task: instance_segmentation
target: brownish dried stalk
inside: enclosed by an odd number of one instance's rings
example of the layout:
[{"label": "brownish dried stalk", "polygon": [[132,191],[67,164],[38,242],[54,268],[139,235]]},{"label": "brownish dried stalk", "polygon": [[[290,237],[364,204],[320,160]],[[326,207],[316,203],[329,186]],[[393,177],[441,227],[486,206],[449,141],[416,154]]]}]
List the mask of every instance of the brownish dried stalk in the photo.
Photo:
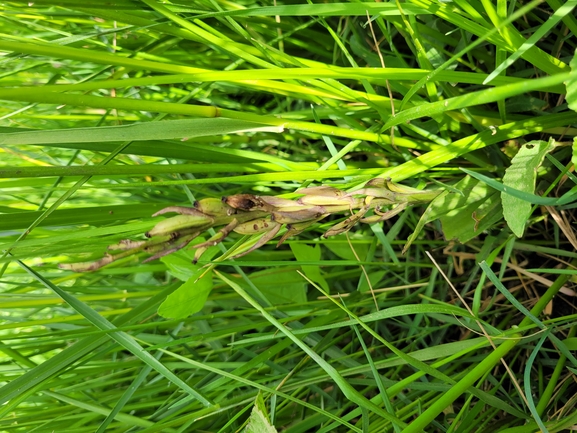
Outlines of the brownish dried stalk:
[{"label": "brownish dried stalk", "polygon": [[[120,259],[143,252],[151,254],[144,262],[152,261],[186,247],[192,240],[210,228],[222,227],[216,234],[206,241],[192,246],[196,250],[194,258],[195,264],[207,249],[221,242],[233,231],[240,234],[262,234],[264,235],[249,249],[230,258],[237,258],[257,249],[275,237],[284,225],[287,230],[278,241],[277,247],[290,237],[302,232],[313,224],[332,214],[347,212],[352,213],[348,218],[330,228],[323,236],[327,237],[346,232],[359,222],[371,224],[386,220],[399,213],[411,204],[428,202],[435,198],[441,191],[422,191],[395,184],[388,179],[375,178],[367,182],[364,188],[348,193],[333,187],[323,186],[306,188],[296,191],[303,196],[294,201],[274,196],[259,196],[251,194],[241,194],[224,197],[220,200],[215,198],[206,198],[196,202],[193,208],[177,206],[170,206],[157,212],[153,216],[174,213],[179,214],[160,222],[144,235],[150,240],[135,241],[124,240],[107,248],[116,254],[108,254],[98,261],[69,264],[61,264],[59,268],[77,271],[93,271]],[[372,209],[375,215],[364,217]],[[384,212],[385,207],[391,208]]]}]

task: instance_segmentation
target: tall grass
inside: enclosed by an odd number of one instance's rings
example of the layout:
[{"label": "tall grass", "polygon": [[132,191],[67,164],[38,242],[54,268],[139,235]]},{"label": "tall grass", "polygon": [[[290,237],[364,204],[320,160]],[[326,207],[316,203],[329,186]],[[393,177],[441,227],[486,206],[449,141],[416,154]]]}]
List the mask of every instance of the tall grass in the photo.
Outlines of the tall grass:
[{"label": "tall grass", "polygon": [[[538,166],[535,194],[559,198],[574,188],[571,141],[577,134],[577,114],[566,105],[567,84],[577,80],[569,65],[577,45],[576,1],[518,2],[475,0],[297,4],[282,3],[102,0],[5,2],[0,11],[0,121],[0,275],[0,432],[273,432],[508,432],[567,431],[577,425],[575,272],[577,243],[572,226],[574,202],[532,207],[523,238],[514,237],[502,217],[500,192],[473,177],[477,173],[501,182],[520,146],[531,140],[555,140],[555,146]],[[61,269],[58,265],[98,260],[123,239],[138,240],[165,216],[150,216],[166,206],[192,206],[195,201],[243,193],[296,199],[298,189],[324,184],[352,192],[374,178],[389,178],[408,187],[443,191],[441,205],[413,206],[380,224],[354,226],[350,232],[324,239],[321,235],[343,220],[337,216],[316,222],[275,250],[273,241],[241,258],[230,259],[232,252],[253,245],[259,237],[232,233],[192,265],[194,252],[186,249],[145,264],[146,254],[131,255],[90,273]],[[401,254],[409,237],[413,244]]]}]

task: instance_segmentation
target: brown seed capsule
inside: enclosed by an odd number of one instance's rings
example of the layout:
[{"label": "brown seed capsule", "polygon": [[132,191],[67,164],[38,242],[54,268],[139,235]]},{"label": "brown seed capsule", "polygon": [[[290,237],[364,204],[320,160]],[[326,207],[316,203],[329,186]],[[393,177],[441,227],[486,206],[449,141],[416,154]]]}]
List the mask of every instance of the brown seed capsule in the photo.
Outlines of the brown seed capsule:
[{"label": "brown seed capsule", "polygon": [[222,202],[232,207],[232,208],[244,211],[259,210],[263,210],[266,208],[266,204],[257,196],[250,194],[236,194],[238,195],[226,196],[222,198]]},{"label": "brown seed capsule", "polygon": [[385,179],[381,178],[374,178],[370,180],[365,184],[365,187],[373,187],[380,188],[385,187]]}]

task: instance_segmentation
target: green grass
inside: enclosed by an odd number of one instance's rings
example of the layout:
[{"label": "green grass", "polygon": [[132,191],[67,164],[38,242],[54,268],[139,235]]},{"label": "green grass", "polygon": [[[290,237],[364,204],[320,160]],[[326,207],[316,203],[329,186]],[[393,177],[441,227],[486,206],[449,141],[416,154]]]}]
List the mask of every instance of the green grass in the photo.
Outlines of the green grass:
[{"label": "green grass", "polygon": [[[575,273],[577,240],[573,230],[576,184],[572,143],[577,134],[576,93],[577,1],[517,2],[478,0],[326,3],[172,2],[117,0],[6,2],[0,11],[0,341],[0,432],[273,432],[368,432],[415,433],[564,432],[577,425]],[[298,199],[297,189],[325,184],[347,191],[359,190],[369,179],[390,177],[399,186],[440,191],[432,203],[412,206],[382,223],[357,225],[348,232],[326,238],[321,236],[344,219],[342,213],[313,223],[275,249],[276,239],[240,258],[230,258],[258,241],[259,237],[232,233],[193,264],[194,250],[183,250],[146,264],[146,253],[131,254],[93,272],[75,272],[58,266],[99,260],[122,239],[138,240],[165,217],[151,215],[168,206],[192,206],[195,201],[244,193]],[[525,164],[521,157],[537,144],[547,149]],[[512,207],[504,190],[525,204]],[[222,227],[212,227],[200,236],[206,240]]]}]

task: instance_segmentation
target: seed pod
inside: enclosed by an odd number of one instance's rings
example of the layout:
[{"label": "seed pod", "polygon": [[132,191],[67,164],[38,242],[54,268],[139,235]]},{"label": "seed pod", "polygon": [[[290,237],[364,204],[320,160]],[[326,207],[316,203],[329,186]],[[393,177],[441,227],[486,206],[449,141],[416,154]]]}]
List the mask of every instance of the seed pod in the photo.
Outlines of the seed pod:
[{"label": "seed pod", "polygon": [[217,217],[222,216],[229,216],[235,214],[236,210],[225,203],[221,199],[208,197],[195,202],[194,205],[196,209],[204,214]]},{"label": "seed pod", "polygon": [[233,229],[237,233],[246,235],[249,234],[256,234],[266,232],[270,230],[279,225],[278,223],[273,221],[268,217],[266,218],[258,218],[238,225]]},{"label": "seed pod", "polygon": [[234,228],[238,226],[238,222],[235,217],[231,222],[221,229],[214,235],[206,241],[196,245],[192,248],[196,249],[194,257],[192,263],[196,264],[201,257],[209,248],[218,244],[223,241]]},{"label": "seed pod", "polygon": [[198,210],[193,208],[180,206],[170,206],[160,210],[152,215],[154,217],[167,213],[177,213],[183,215],[203,215],[203,213],[198,211]]},{"label": "seed pod", "polygon": [[317,196],[310,196],[309,195],[301,197],[296,201],[300,204],[305,205],[331,206],[337,206],[345,204],[348,205],[352,205],[353,203],[352,197],[346,196],[339,197],[337,198],[333,197]]},{"label": "seed pod", "polygon": [[381,178],[374,178],[366,182],[365,187],[373,187],[380,188],[385,187],[386,184],[385,179]]},{"label": "seed pod", "polygon": [[321,206],[311,206],[313,207],[304,208],[291,211],[288,211],[284,209],[277,211],[271,213],[271,219],[276,222],[282,224],[300,223],[301,222],[317,219],[326,214],[325,209]]},{"label": "seed pod", "polygon": [[365,184],[365,188],[370,187],[381,188],[385,188],[394,193],[402,194],[406,195],[407,194],[422,193],[423,191],[405,186],[399,184],[393,183],[391,178],[375,178],[370,180]]},{"label": "seed pod", "polygon": [[362,222],[367,224],[371,224],[376,223],[382,221],[381,216],[377,215],[374,215],[367,217],[360,220]]},{"label": "seed pod", "polygon": [[281,225],[274,226],[266,233],[252,246],[249,249],[238,254],[236,254],[231,257],[232,259],[241,257],[259,248],[275,237],[278,233],[281,227]]},{"label": "seed pod", "polygon": [[397,202],[398,198],[397,194],[393,192],[386,188],[364,188],[348,193],[347,196],[360,195],[370,196],[374,198],[380,198],[385,199],[393,203]]},{"label": "seed pod", "polygon": [[398,184],[393,183],[390,178],[385,179],[386,186],[389,190],[394,192],[397,196],[397,202],[403,201],[412,203],[419,202],[427,202],[432,200],[438,196],[442,191],[440,190],[421,190],[413,188]]},{"label": "seed pod", "polygon": [[306,194],[297,200],[298,203],[305,205],[341,205],[347,203],[352,204],[352,198],[346,196],[344,192],[336,188],[325,186],[321,186],[317,187],[314,187],[298,190],[297,193]]},{"label": "seed pod", "polygon": [[199,213],[199,215],[180,215],[170,218],[164,220],[155,225],[149,232],[145,233],[145,237],[149,237],[167,234],[177,233],[181,229],[200,227],[210,224],[215,220],[212,217]]},{"label": "seed pod", "polygon": [[421,191],[416,189],[393,183],[391,178],[386,178],[385,181],[386,187],[391,191],[396,192],[402,194],[409,194],[417,192],[423,192]]},{"label": "seed pod", "polygon": [[298,206],[298,203],[295,201],[274,196],[258,196],[259,199],[267,205],[276,208],[281,208]]},{"label": "seed pod", "polygon": [[385,179],[386,186],[390,191],[407,196],[409,195],[414,196],[419,196],[424,195],[429,196],[431,193],[431,191],[421,190],[394,183],[392,181],[390,177]]},{"label": "seed pod", "polygon": [[267,206],[259,197],[251,194],[236,194],[238,195],[226,196],[222,198],[223,203],[224,203],[232,207],[232,208],[244,211],[259,210],[266,210]]},{"label": "seed pod", "polygon": [[197,264],[198,261],[201,257],[206,251],[210,247],[203,247],[195,250],[195,254],[192,261],[193,264]]},{"label": "seed pod", "polygon": [[324,210],[325,208],[326,213],[331,213],[329,214],[344,212],[363,207],[366,203],[365,198],[355,197],[348,197],[351,202],[342,201],[337,205],[323,205]]},{"label": "seed pod", "polygon": [[328,186],[318,186],[314,187],[310,187],[297,190],[297,193],[302,194],[317,196],[321,196],[337,198],[343,196],[344,192],[340,189]]}]

